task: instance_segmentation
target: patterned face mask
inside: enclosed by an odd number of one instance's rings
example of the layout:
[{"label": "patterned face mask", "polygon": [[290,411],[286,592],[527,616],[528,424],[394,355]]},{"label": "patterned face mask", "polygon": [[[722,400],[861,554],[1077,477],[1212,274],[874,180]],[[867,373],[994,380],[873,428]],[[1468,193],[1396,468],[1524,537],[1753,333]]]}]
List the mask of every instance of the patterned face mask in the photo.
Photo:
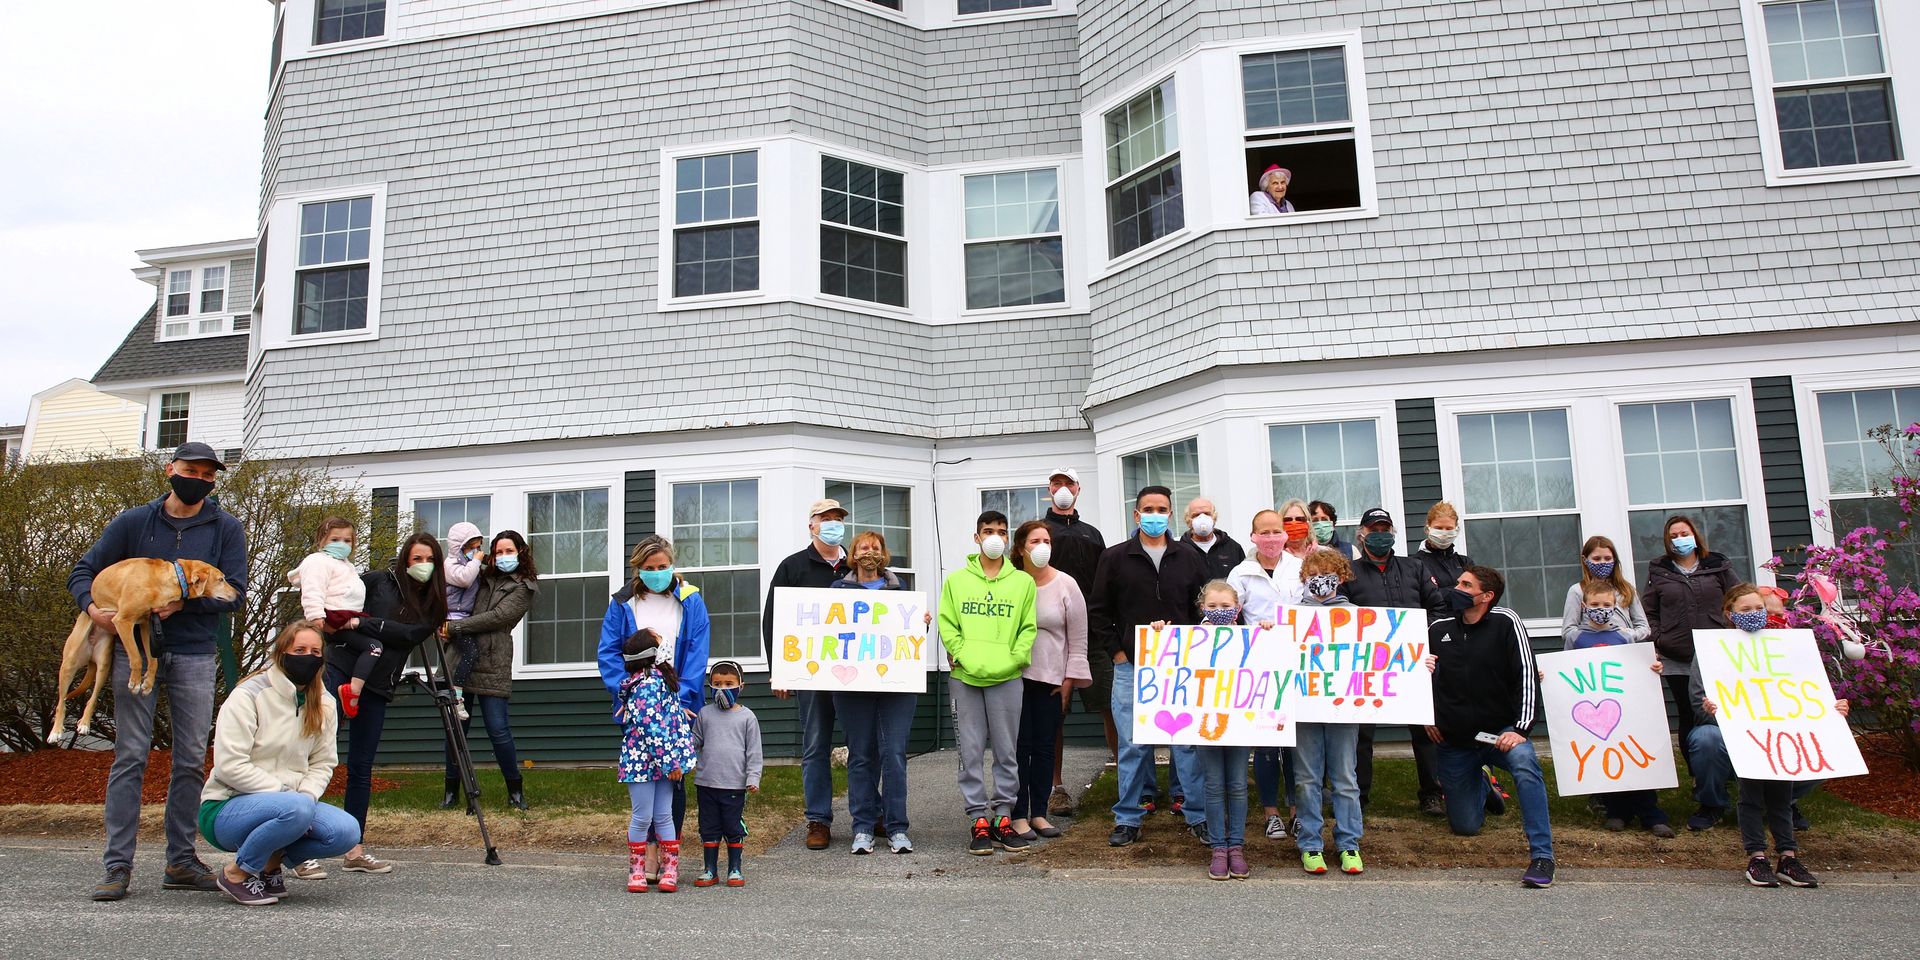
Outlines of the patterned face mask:
[{"label": "patterned face mask", "polygon": [[1586,608],[1585,612],[1586,618],[1596,626],[1606,626],[1612,618],[1613,608]]},{"label": "patterned face mask", "polygon": [[1744,632],[1755,633],[1766,627],[1767,615],[1764,610],[1745,612],[1734,612],[1730,614],[1730,619],[1734,627]]},{"label": "patterned face mask", "polygon": [[1230,625],[1238,622],[1239,610],[1232,608],[1209,608],[1201,611],[1204,621],[1211,625]]},{"label": "patterned face mask", "polygon": [[1586,567],[1593,577],[1600,579],[1605,579],[1611,577],[1617,564],[1613,561],[1598,562],[1594,561],[1586,561]]},{"label": "patterned face mask", "polygon": [[1340,584],[1340,579],[1337,574],[1318,574],[1305,578],[1303,584],[1308,595],[1317,598],[1328,598],[1332,596],[1338,591]]}]

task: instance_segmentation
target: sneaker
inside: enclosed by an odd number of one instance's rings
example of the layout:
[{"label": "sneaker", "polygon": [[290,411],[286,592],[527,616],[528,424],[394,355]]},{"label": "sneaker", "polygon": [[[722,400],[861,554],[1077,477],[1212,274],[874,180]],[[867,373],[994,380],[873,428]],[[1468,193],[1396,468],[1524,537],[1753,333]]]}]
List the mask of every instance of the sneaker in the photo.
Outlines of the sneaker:
[{"label": "sneaker", "polygon": [[1146,797],[1141,800],[1140,805],[1144,815],[1150,815],[1156,812],[1158,805],[1155,798],[1151,797]]},{"label": "sneaker", "polygon": [[224,888],[216,883],[213,871],[204,863],[196,859],[182,864],[170,865],[165,868],[162,885],[164,889],[214,891]]},{"label": "sneaker", "polygon": [[742,887],[746,884],[740,870],[730,870],[727,876],[726,885],[729,887]]},{"label": "sneaker", "polygon": [[344,861],[344,868],[349,871],[376,874],[382,874],[391,873],[394,869],[392,864],[381,860],[365,850],[359,857],[347,857]]},{"label": "sneaker", "polygon": [[1553,882],[1555,867],[1555,863],[1552,859],[1540,858],[1531,859],[1529,866],[1521,878],[1523,885],[1529,888],[1541,889],[1550,887]]},{"label": "sneaker", "polygon": [[1791,817],[1795,833],[1811,830],[1811,821],[1805,817],[1796,801],[1791,804]]},{"label": "sneaker", "polygon": [[1233,846],[1228,848],[1228,874],[1234,879],[1247,879],[1251,874],[1250,867],[1246,859],[1243,846]]},{"label": "sneaker", "polygon": [[1185,799],[1183,795],[1173,795],[1169,810],[1175,815],[1183,815],[1185,808]]},{"label": "sneaker", "polygon": [[1211,880],[1220,881],[1226,881],[1230,879],[1228,850],[1224,847],[1212,847],[1208,871],[1208,876]]},{"label": "sneaker", "polygon": [[971,839],[967,851],[970,855],[981,856],[992,855],[994,847],[993,829],[988,819],[984,817],[974,819],[971,829]]},{"label": "sneaker", "polygon": [[1696,812],[1687,819],[1687,826],[1690,831],[1696,832],[1705,831],[1721,822],[1724,815],[1724,808],[1703,805],[1697,808]]},{"label": "sneaker", "polygon": [[1277,815],[1273,815],[1266,818],[1265,835],[1268,839],[1277,841],[1287,839],[1288,832],[1283,818]]},{"label": "sneaker", "polygon": [[694,886],[698,888],[703,887],[710,887],[718,884],[719,880],[713,871],[704,869],[694,881]]},{"label": "sneaker", "polygon": [[1488,787],[1484,807],[1485,811],[1490,815],[1503,815],[1507,810],[1506,796],[1499,786],[1497,777],[1488,767],[1483,767],[1483,771],[1488,781]]},{"label": "sneaker", "polygon": [[1209,834],[1206,822],[1203,820],[1188,824],[1188,831],[1198,840],[1204,844],[1210,844]]},{"label": "sneaker", "polygon": [[1446,815],[1446,808],[1444,794],[1430,794],[1420,799],[1420,808],[1422,813],[1429,816],[1442,817]]},{"label": "sneaker", "polygon": [[1340,866],[1343,873],[1350,875],[1358,875],[1363,873],[1364,867],[1361,855],[1358,850],[1344,850],[1339,853]]},{"label": "sneaker", "polygon": [[1589,795],[1587,805],[1590,813],[1598,817],[1607,818],[1607,810],[1604,802],[1599,794]]},{"label": "sneaker", "polygon": [[284,870],[276,870],[269,873],[263,873],[260,877],[266,894],[277,899],[284,898],[288,895]]},{"label": "sneaker", "polygon": [[1817,880],[1795,856],[1781,856],[1776,871],[1779,879],[1794,887],[1801,888],[1817,888],[1819,884]]},{"label": "sneaker", "polygon": [[1124,847],[1134,843],[1139,839],[1140,827],[1131,825],[1116,825],[1109,837],[1109,847]]},{"label": "sneaker", "polygon": [[328,878],[329,874],[322,863],[316,859],[309,859],[298,864],[294,869],[294,877],[304,880],[324,880]]},{"label": "sneaker", "polygon": [[855,855],[866,855],[874,852],[875,836],[870,833],[856,833],[851,844],[851,853]]},{"label": "sneaker", "polygon": [[1302,851],[1301,856],[1302,869],[1307,873],[1317,875],[1325,874],[1328,870],[1322,851]]},{"label": "sneaker", "polygon": [[1616,817],[1610,817],[1605,820],[1603,825],[1606,830],[1613,832],[1621,832],[1625,830],[1627,825],[1624,819]]},{"label": "sneaker", "polygon": [[237,883],[227,879],[223,871],[215,877],[217,889],[225,893],[237,903],[248,906],[267,905],[277,903],[279,898],[267,894],[264,883],[259,877],[250,876]]},{"label": "sneaker", "polygon": [[1003,815],[995,820],[991,829],[991,836],[993,844],[1010,852],[1020,852],[1026,850],[1029,846],[1029,841],[1011,829],[1011,818]]},{"label": "sneaker", "polygon": [[1776,888],[1780,885],[1773,869],[1764,854],[1750,857],[1744,875],[1747,882],[1754,887]]},{"label": "sneaker", "polygon": [[831,830],[828,824],[811,820],[807,826],[805,845],[808,850],[825,850],[831,845]]},{"label": "sneaker", "polygon": [[101,902],[124,900],[129,893],[131,869],[127,866],[114,866],[106,869],[104,875],[92,888],[91,899]]},{"label": "sneaker", "polygon": [[1655,824],[1647,829],[1656,837],[1663,839],[1672,839],[1676,836],[1675,832],[1668,823],[1663,822]]},{"label": "sneaker", "polygon": [[913,847],[909,835],[903,831],[893,832],[889,838],[890,851],[894,854],[908,854],[913,852]]},{"label": "sneaker", "polygon": [[1047,806],[1047,816],[1052,817],[1071,817],[1076,805],[1071,795],[1062,785],[1055,785],[1049,796]]}]

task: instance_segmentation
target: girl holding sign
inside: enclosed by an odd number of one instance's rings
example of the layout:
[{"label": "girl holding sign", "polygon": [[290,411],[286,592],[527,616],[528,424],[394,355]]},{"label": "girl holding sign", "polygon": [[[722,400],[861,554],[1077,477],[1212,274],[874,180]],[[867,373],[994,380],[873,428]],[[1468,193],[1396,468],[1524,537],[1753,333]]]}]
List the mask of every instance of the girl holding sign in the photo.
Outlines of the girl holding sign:
[{"label": "girl holding sign", "polygon": [[[1249,750],[1246,746],[1223,745],[1196,747],[1204,782],[1203,793],[1207,838],[1212,853],[1208,873],[1212,880],[1244,879],[1250,876],[1250,867],[1244,853],[1244,837],[1247,814],[1247,770]],[[1213,580],[1203,587],[1197,600],[1204,622],[1219,625],[1238,623],[1241,614],[1238,591],[1226,580]]]},{"label": "girl holding sign", "polygon": [[[876,836],[886,835],[892,854],[912,853],[907,806],[907,755],[909,736],[919,694],[837,690],[829,696],[848,743],[847,800],[854,837],[849,851],[857,856],[874,853]],[[850,546],[851,570],[832,587],[842,589],[900,591],[906,587],[889,568],[892,558],[882,534],[869,529],[856,535]],[[923,624],[930,627],[932,614],[930,610],[923,616]]]},{"label": "girl holding sign", "polygon": [[[1296,839],[1304,872],[1317,875],[1328,872],[1324,856],[1322,782],[1331,783],[1335,838],[1342,872],[1352,875],[1363,873],[1363,863],[1358,847],[1363,831],[1363,816],[1356,767],[1359,724],[1301,723],[1297,729],[1295,790],[1299,802]],[[1340,589],[1353,578],[1350,561],[1337,551],[1322,548],[1313,552],[1302,562],[1301,575],[1305,605],[1327,607],[1352,606]]]}]

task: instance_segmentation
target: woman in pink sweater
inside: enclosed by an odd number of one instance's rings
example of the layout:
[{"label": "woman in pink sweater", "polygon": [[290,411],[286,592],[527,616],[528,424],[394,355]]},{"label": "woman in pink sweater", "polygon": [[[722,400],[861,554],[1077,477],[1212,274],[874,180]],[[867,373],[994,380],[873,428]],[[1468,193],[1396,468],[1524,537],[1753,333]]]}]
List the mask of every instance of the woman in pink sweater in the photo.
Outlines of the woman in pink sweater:
[{"label": "woman in pink sweater", "polygon": [[1061,831],[1045,818],[1046,804],[1052,787],[1057,733],[1073,689],[1092,683],[1087,653],[1088,619],[1085,599],[1075,580],[1051,567],[1052,533],[1044,521],[1036,520],[1022,524],[1015,533],[1012,558],[1016,567],[1030,575],[1036,583],[1036,615],[1038,631],[1028,666],[1022,673],[1024,690],[1017,749],[1020,786],[1011,815],[1013,831],[1026,839],[1059,837]]}]

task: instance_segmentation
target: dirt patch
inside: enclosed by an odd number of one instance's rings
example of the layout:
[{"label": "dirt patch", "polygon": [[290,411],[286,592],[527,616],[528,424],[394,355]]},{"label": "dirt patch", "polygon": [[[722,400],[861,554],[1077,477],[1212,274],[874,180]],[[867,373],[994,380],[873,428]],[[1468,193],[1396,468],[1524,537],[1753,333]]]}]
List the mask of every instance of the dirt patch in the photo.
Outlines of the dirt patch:
[{"label": "dirt patch", "polygon": [[[45,749],[23,754],[0,754],[0,805],[103,804],[107,781],[114,755],[109,751]],[[142,794],[143,804],[157,804],[165,802],[172,760],[171,751],[157,750],[150,753]],[[344,790],[346,772],[344,765],[337,768],[326,792],[326,796],[339,796]],[[372,787],[375,792],[395,787],[394,781],[375,776]]]},{"label": "dirt patch", "polygon": [[1920,820],[1920,773],[1909,769],[1905,766],[1898,742],[1891,734],[1870,734],[1859,737],[1859,743],[1870,770],[1869,776],[1830,781],[1826,787],[1830,792],[1859,806],[1886,815],[1908,819]]}]

